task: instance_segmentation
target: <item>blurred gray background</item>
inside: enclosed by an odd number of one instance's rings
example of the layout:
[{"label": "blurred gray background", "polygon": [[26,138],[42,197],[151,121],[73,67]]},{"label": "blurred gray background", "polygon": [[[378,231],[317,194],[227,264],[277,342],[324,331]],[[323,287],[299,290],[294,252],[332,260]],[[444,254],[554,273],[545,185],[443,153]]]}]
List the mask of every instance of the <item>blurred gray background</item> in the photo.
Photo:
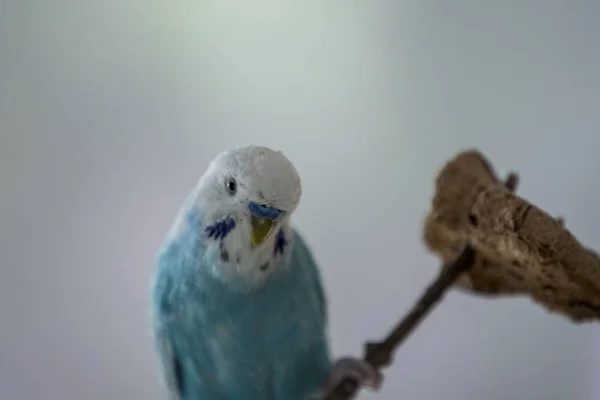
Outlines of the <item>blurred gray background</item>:
[{"label": "blurred gray background", "polygon": [[[380,338],[404,314],[438,270],[438,261],[421,244],[421,220],[428,206],[437,169],[460,148],[476,146],[484,151],[501,173],[516,169],[522,176],[521,194],[553,214],[565,217],[568,227],[586,244],[600,250],[599,182],[600,111],[600,3],[591,1],[489,1],[307,0],[301,1],[157,0],[2,0],[0,7],[0,306],[0,398],[8,400],[164,400],[159,387],[148,322],[149,282],[152,260],[182,201],[215,154],[233,145],[261,144],[285,151],[303,176],[304,196],[295,219],[321,262],[330,300],[333,349],[336,355],[360,355],[364,340]],[[380,395],[362,394],[363,399],[466,400],[597,400],[600,396],[600,327],[592,325],[575,326],[524,299],[486,300],[453,292],[398,353]],[[375,215],[359,212],[363,204],[377,204]]]}]

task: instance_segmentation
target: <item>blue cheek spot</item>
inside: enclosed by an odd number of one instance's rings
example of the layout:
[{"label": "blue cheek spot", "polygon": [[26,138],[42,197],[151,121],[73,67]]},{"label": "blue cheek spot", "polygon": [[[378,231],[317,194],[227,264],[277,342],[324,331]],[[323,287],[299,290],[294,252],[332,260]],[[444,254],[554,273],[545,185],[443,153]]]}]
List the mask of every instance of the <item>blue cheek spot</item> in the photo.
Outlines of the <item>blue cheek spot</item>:
[{"label": "blue cheek spot", "polygon": [[274,251],[274,253],[275,257],[278,253],[283,254],[284,254],[285,249],[288,244],[288,242],[285,236],[283,229],[280,229],[277,234],[275,246]]},{"label": "blue cheek spot", "polygon": [[222,240],[235,228],[236,224],[234,219],[230,217],[226,217],[213,225],[207,226],[204,231],[208,234],[208,238],[212,238],[216,240]]},{"label": "blue cheek spot", "polygon": [[276,208],[254,202],[249,202],[249,210],[252,215],[258,218],[274,220],[275,221],[279,219],[283,213],[283,211]]}]

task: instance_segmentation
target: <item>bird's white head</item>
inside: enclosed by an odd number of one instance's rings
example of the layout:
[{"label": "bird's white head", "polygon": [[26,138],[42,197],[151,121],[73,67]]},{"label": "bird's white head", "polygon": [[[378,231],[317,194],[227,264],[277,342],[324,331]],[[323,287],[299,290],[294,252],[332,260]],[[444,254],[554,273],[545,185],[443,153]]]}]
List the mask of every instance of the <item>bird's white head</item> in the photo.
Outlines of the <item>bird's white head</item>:
[{"label": "bird's white head", "polygon": [[193,203],[201,212],[206,244],[205,261],[212,266],[212,272],[215,276],[228,283],[239,282],[246,286],[255,286],[261,283],[277,266],[282,257],[287,256],[287,252],[292,236],[289,219],[301,199],[301,181],[298,173],[293,164],[279,151],[259,146],[245,146],[226,151],[218,155],[211,163],[199,182]]}]

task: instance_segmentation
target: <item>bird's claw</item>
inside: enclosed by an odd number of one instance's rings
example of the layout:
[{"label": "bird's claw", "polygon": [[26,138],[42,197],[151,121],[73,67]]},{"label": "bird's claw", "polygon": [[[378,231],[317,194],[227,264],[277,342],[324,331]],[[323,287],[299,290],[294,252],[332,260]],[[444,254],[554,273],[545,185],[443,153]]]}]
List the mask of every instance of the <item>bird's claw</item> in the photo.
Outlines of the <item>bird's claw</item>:
[{"label": "bird's claw", "polygon": [[328,392],[338,385],[342,381],[347,378],[351,378],[357,381],[360,386],[364,386],[376,391],[380,389],[383,379],[383,375],[370,364],[363,360],[349,357],[343,357],[335,363],[331,374],[327,383],[327,390]]}]

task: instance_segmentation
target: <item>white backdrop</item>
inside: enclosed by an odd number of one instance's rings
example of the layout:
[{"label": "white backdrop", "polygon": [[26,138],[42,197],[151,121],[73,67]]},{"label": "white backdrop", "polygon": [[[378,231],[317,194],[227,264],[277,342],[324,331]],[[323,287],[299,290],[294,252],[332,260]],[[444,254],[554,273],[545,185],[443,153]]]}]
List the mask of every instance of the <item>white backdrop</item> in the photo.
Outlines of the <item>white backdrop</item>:
[{"label": "white backdrop", "polygon": [[[555,215],[560,215],[583,242],[600,250],[598,171],[600,80],[600,4],[587,1],[346,1],[204,0],[146,1],[4,0],[0,5],[0,304],[3,325],[0,331],[0,398],[14,400],[162,400],[148,329],[149,279],[152,259],[181,202],[216,152],[235,145],[255,143],[283,150],[295,163],[303,179],[304,196],[295,219],[322,265],[330,302],[333,352],[360,355],[364,340],[380,338],[405,312],[437,271],[438,260],[426,252],[421,242],[421,219],[428,206],[437,169],[460,148],[475,146],[484,151],[501,173],[513,168],[522,174],[521,194]],[[600,396],[600,329],[595,325],[575,326],[522,298],[491,302],[453,292],[400,351],[379,396],[364,395],[360,398],[432,400],[597,400]]]}]

